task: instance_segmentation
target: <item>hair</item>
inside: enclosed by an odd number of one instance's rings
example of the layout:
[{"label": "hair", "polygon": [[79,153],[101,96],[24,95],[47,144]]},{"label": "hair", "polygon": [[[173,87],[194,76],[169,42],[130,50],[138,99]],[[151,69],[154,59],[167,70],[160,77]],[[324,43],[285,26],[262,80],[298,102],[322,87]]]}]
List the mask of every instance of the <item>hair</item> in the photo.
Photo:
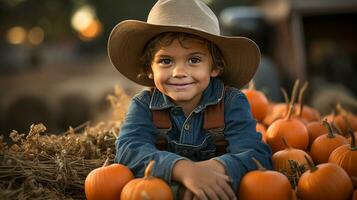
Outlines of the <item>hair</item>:
[{"label": "hair", "polygon": [[221,75],[225,66],[225,62],[222,54],[220,49],[213,43],[201,37],[191,34],[179,32],[164,32],[154,37],[146,44],[141,60],[144,66],[143,72],[138,75],[139,77],[144,76],[148,76],[151,71],[151,65],[155,54],[161,47],[165,46],[169,46],[173,41],[177,39],[180,45],[184,48],[189,48],[184,46],[184,41],[187,39],[194,39],[207,45],[209,51],[212,57],[213,63],[213,68],[220,70]]}]

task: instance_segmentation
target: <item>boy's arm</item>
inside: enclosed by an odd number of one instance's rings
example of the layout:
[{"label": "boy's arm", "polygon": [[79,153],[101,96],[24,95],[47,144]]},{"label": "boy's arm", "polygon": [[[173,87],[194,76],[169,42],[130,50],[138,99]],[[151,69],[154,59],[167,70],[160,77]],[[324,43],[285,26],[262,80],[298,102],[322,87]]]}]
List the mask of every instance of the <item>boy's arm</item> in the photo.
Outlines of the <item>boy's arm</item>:
[{"label": "boy's arm", "polygon": [[256,132],[256,121],[252,116],[247,98],[244,94],[236,89],[234,89],[225,97],[225,138],[229,144],[228,148],[229,152],[213,159],[224,165],[226,172],[232,179],[233,187],[235,191],[237,191],[241,178],[248,172],[256,169],[256,166],[252,159],[253,156],[262,163],[266,168],[271,169],[272,167],[271,154],[271,150],[269,146],[261,141],[261,135]]}]

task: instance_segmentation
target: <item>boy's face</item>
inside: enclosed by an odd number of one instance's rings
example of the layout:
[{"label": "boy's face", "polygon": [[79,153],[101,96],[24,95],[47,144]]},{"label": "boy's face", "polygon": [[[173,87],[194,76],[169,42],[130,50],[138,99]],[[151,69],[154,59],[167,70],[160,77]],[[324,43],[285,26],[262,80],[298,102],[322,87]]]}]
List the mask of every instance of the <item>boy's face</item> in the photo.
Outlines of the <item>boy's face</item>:
[{"label": "boy's face", "polygon": [[176,38],[170,45],[161,47],[155,54],[151,66],[155,85],[161,92],[170,97],[173,102],[177,105],[195,107],[199,102],[203,92],[207,87],[211,77],[215,77],[219,75],[219,70],[212,67],[213,65],[212,57],[206,43],[195,39],[188,38],[182,42],[184,46],[183,48]]}]

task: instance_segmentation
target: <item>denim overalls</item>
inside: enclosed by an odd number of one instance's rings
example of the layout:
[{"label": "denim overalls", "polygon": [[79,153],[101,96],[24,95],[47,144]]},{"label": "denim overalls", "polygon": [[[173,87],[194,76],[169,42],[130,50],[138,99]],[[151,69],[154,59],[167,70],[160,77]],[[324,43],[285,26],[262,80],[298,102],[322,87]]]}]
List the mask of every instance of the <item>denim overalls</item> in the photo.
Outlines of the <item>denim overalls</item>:
[{"label": "denim overalls", "polygon": [[[272,169],[271,154],[271,148],[261,141],[261,134],[256,132],[256,120],[252,117],[249,104],[245,96],[239,89],[231,87],[224,89],[224,83],[218,78],[213,78],[204,92],[200,103],[192,112],[188,117],[185,117],[183,110],[171,102],[169,98],[156,89],[152,93],[149,91],[144,91],[135,96],[132,100],[127,114],[120,131],[118,139],[116,141],[116,154],[115,161],[125,165],[131,169],[136,177],[142,177],[146,166],[151,159],[156,161],[152,174],[165,180],[168,184],[172,185],[171,174],[173,166],[178,160],[187,159],[194,161],[210,159],[214,159],[223,164],[226,170],[227,174],[231,177],[233,190],[237,191],[240,179],[246,172],[257,169],[251,158],[254,157],[262,163],[268,169]],[[207,105],[217,104],[223,98],[224,104],[224,117],[225,123],[224,136],[228,143],[227,153],[219,156],[215,156],[215,146],[210,135],[202,128],[203,122],[203,112]],[[153,125],[152,114],[152,110],[159,110],[162,109],[168,109],[170,114],[172,126],[168,133],[168,151],[160,151],[154,146],[160,131]]]}]

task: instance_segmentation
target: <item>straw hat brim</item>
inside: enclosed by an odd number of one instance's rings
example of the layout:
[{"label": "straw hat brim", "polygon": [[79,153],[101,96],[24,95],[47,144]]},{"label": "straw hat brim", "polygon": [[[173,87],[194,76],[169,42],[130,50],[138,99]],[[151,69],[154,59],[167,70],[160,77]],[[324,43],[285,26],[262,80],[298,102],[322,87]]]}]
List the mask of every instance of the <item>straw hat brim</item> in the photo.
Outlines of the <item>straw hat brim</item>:
[{"label": "straw hat brim", "polygon": [[154,81],[145,76],[138,78],[138,74],[141,73],[144,67],[140,59],[142,57],[145,46],[150,39],[159,34],[165,32],[182,32],[196,35],[206,39],[216,44],[221,51],[223,55],[226,65],[221,76],[220,76],[224,83],[228,85],[240,88],[242,87],[250,81],[254,75],[260,62],[260,52],[258,46],[250,39],[243,37],[229,37],[211,34],[191,27],[180,26],[160,25],[150,24],[142,21],[134,20],[126,20],[116,25],[109,36],[108,45],[108,52],[110,60],[117,70],[127,78],[143,86],[154,87]]}]

